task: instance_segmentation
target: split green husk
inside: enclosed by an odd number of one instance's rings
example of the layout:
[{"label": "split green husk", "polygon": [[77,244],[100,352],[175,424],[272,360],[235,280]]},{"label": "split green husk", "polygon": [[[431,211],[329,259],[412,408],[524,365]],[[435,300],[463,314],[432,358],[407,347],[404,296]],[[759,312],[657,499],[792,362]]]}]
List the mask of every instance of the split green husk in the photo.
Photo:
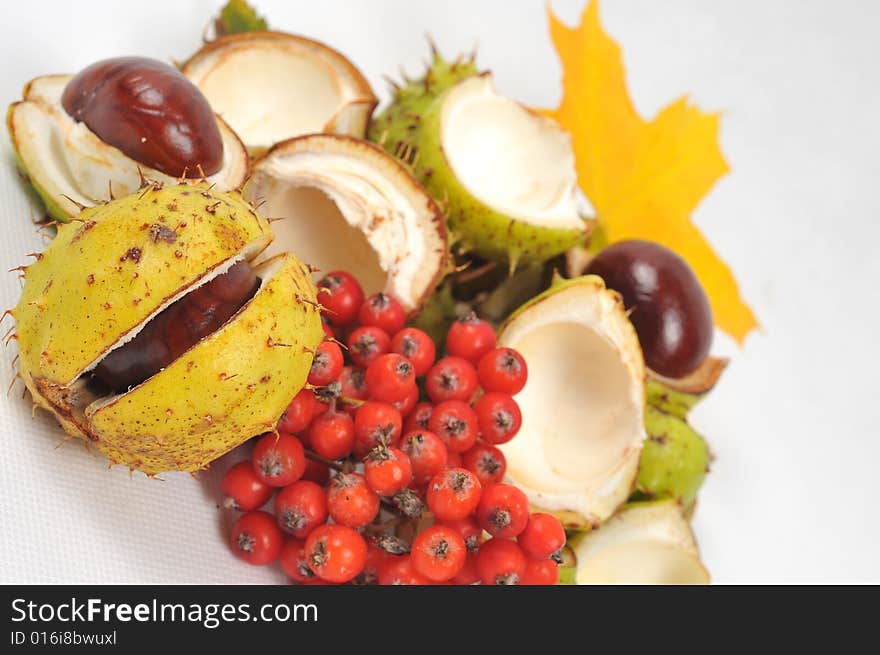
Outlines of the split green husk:
[{"label": "split green husk", "polygon": [[[443,206],[456,251],[500,262],[512,271],[521,265],[543,262],[586,240],[587,224],[576,211],[574,161],[569,138],[555,123],[496,93],[489,73],[478,72],[472,58],[447,62],[434,50],[432,64],[422,77],[395,88],[393,101],[373,122],[367,136],[409,164],[420,181]],[[477,162],[484,157],[495,162]]]}]

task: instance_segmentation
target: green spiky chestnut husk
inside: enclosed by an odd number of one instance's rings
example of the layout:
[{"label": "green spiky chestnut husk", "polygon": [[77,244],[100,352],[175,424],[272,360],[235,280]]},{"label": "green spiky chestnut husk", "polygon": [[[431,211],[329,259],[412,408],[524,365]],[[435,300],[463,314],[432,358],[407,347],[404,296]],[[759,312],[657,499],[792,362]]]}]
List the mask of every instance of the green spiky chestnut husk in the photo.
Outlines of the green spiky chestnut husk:
[{"label": "green spiky chestnut husk", "polygon": [[416,80],[405,80],[402,85],[394,84],[394,94],[390,105],[372,119],[368,131],[367,138],[380,145],[393,155],[404,157],[406,146],[412,143],[414,135],[418,128],[421,117],[438,96],[458,82],[477,74],[477,68],[473,59],[458,59],[452,62],[447,61],[432,47],[432,62],[422,77]]},{"label": "green spiky chestnut husk", "polygon": [[695,406],[704,398],[706,394],[696,394],[683,392],[672,389],[657,381],[649,379],[646,386],[647,400],[648,404],[665,413],[684,420],[691,409]]},{"label": "green spiky chestnut husk", "polygon": [[253,269],[263,281],[258,291],[230,320],[145,381],[121,393],[97,394],[88,386],[88,373],[111,348],[118,347],[159,311],[197,285],[214,270],[244,257],[254,259],[273,239],[269,224],[237,193],[220,193],[205,184],[150,187],[136,194],[87,209],[69,223],[60,226],[56,237],[24,272],[24,287],[18,304],[12,311],[20,357],[18,371],[37,406],[51,412],[69,435],[86,439],[111,461],[151,474],[174,470],[195,471],[251,437],[272,430],[285,407],[306,381],[314,350],[323,338],[315,288],[308,268],[289,252],[271,259]]},{"label": "green spiky chestnut husk", "polygon": [[648,498],[670,498],[678,500],[686,509],[692,506],[709,469],[711,454],[705,441],[685,420],[649,405],[646,409],[645,420],[647,436],[642,449],[636,486],[637,492]]},{"label": "green spiky chestnut husk", "polygon": [[255,11],[253,7],[245,0],[229,0],[221,10],[215,22],[215,28],[218,36],[248,32],[263,31],[268,29],[267,21]]},{"label": "green spiky chestnut husk", "polygon": [[440,117],[446,93],[458,83],[478,73],[472,60],[447,63],[435,50],[432,64],[423,77],[397,88],[392,104],[373,120],[368,136],[411,166],[417,178],[441,205],[446,216],[451,242],[459,253],[471,253],[506,264],[512,272],[521,264],[541,263],[586,241],[586,229],[563,229],[535,226],[496,211],[471,194],[460,182],[447,161],[440,142]]},{"label": "green spiky chestnut husk", "polygon": [[510,217],[491,208],[470,193],[458,179],[447,160],[439,140],[441,113],[445,94],[441,94],[429,108],[420,121],[420,128],[415,132],[418,157],[416,175],[432,195],[443,202],[450,232],[457,236],[456,246],[461,251],[474,253],[487,259],[506,263],[512,271],[521,265],[543,262],[583,242],[585,238],[585,231],[580,229],[564,229],[536,226]]}]

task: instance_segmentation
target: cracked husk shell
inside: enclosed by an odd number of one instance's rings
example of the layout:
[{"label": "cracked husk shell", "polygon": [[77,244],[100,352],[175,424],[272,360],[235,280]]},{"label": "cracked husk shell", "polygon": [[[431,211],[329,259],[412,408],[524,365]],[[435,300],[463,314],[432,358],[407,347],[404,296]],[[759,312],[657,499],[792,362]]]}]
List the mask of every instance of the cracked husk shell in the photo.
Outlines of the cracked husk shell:
[{"label": "cracked husk shell", "polygon": [[507,264],[511,270],[522,264],[541,262],[586,241],[588,224],[579,216],[576,209],[574,159],[568,135],[551,120],[496,94],[489,73],[477,73],[472,61],[447,62],[435,53],[432,65],[421,78],[396,89],[393,102],[372,122],[370,137],[411,166],[417,178],[442,205],[456,249]]},{"label": "cracked husk shell", "polygon": [[576,559],[573,584],[709,584],[710,576],[700,559],[697,543],[679,504],[671,500],[627,504],[598,529],[574,537],[568,541]]},{"label": "cracked husk shell", "polygon": [[[513,313],[498,334],[498,344],[519,350],[529,366],[529,377],[525,387],[516,398],[522,408],[523,424],[516,438],[500,447],[507,459],[507,479],[523,490],[535,507],[556,513],[567,527],[597,526],[627,500],[633,487],[644,438],[645,370],[638,340],[619,295],[605,287],[600,277],[587,276],[570,280],[557,279],[553,286]],[[553,412],[546,411],[549,402],[553,404]]]},{"label": "cracked husk shell", "polygon": [[[57,221],[66,222],[79,213],[81,209],[133,193],[140,187],[145,177],[171,186],[179,181],[129,157],[117,148],[104,142],[84,124],[70,117],[61,105],[62,93],[73,75],[47,75],[33,79],[24,87],[22,100],[12,103],[7,112],[7,126],[19,167],[43,202],[49,215]],[[216,119],[224,150],[222,169],[203,180],[220,190],[236,189],[243,183],[248,172],[249,160],[245,147],[229,126],[218,115]],[[198,171],[191,171],[191,177],[196,177]]]},{"label": "cracked husk shell", "polygon": [[460,58],[449,63],[434,48],[431,64],[426,70],[423,76],[415,80],[406,80],[400,85],[394,84],[392,102],[370,121],[368,138],[386,149],[389,153],[404,157],[406,147],[411,144],[413,133],[413,117],[422,115],[439,95],[457,83],[479,73],[473,58],[466,59]]},{"label": "cracked husk shell", "polygon": [[13,314],[20,357],[19,372],[37,405],[52,412],[69,434],[87,439],[112,461],[151,474],[172,470],[195,471],[250,437],[272,429],[289,401],[305,383],[314,349],[322,339],[316,292],[307,267],[289,253],[253,266],[262,281],[258,292],[229,321],[144,382],[118,395],[98,395],[86,384],[87,374],[110,350],[129,341],[147,321],[177,299],[228,269],[236,261],[255,258],[273,239],[268,225],[239,194],[213,191],[207,186],[179,185],[163,188],[156,185],[130,196],[85,210],[75,221],[59,227],[58,235],[25,273],[25,286]]},{"label": "cracked husk shell", "polygon": [[396,297],[409,314],[416,312],[433,292],[448,268],[448,248],[445,222],[436,202],[401,163],[377,146],[364,140],[341,135],[313,134],[278,143],[255,163],[253,173],[243,190],[244,198],[261,204],[261,211],[272,218],[276,239],[269,250],[294,249],[312,264],[324,271],[343,269],[355,275],[367,293],[386,292]]},{"label": "cracked husk shell", "polygon": [[224,116],[252,153],[261,154],[276,143],[302,135],[322,132],[363,137],[377,101],[366,78],[344,55],[325,44],[297,35],[271,31],[257,31],[224,36],[208,43],[180,67],[182,73],[200,88],[216,112]]}]

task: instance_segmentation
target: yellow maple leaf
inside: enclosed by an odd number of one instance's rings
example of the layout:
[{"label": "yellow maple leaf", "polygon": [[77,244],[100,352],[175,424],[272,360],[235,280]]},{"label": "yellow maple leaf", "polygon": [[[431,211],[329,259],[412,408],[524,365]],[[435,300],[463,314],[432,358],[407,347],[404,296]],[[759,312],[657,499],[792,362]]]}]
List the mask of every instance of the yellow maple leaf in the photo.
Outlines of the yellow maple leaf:
[{"label": "yellow maple leaf", "polygon": [[717,325],[741,343],[758,322],[741,297],[733,275],[689,218],[701,199],[729,169],[718,145],[719,115],[703,113],[682,97],[663,109],[653,120],[647,121],[638,115],[628,94],[620,48],[600,26],[598,0],[590,0],[583,13],[579,27],[569,28],[548,9],[551,36],[561,61],[563,72],[563,99],[558,109],[547,112],[572,134],[580,186],[595,208],[601,232],[609,243],[634,238],[653,240],[673,249],[689,263],[708,294]]}]

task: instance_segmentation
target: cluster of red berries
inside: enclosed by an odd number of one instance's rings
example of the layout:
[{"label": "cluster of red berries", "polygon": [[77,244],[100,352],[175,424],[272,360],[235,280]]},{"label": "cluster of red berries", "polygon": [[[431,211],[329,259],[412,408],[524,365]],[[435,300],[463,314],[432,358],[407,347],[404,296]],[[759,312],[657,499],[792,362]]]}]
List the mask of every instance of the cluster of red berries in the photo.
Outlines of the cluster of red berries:
[{"label": "cluster of red berries", "polygon": [[[366,298],[355,277],[342,271],[330,273],[318,282],[327,338],[316,351],[307,385],[291,402],[274,432],[258,439],[251,460],[230,467],[223,481],[224,505],[245,512],[234,524],[230,541],[235,554],[251,564],[266,565],[278,560],[290,579],[303,584],[337,584],[351,582],[390,584],[556,584],[558,577],[558,554],[565,542],[564,528],[555,516],[530,512],[526,496],[516,487],[502,483],[507,461],[498,446],[514,438],[521,426],[521,412],[513,396],[527,384],[527,363],[514,349],[497,347],[493,326],[471,314],[453,323],[446,336],[446,356],[438,360],[436,344],[423,330],[405,326],[406,314],[397,299],[379,292]],[[274,514],[259,509],[273,497]]]}]

